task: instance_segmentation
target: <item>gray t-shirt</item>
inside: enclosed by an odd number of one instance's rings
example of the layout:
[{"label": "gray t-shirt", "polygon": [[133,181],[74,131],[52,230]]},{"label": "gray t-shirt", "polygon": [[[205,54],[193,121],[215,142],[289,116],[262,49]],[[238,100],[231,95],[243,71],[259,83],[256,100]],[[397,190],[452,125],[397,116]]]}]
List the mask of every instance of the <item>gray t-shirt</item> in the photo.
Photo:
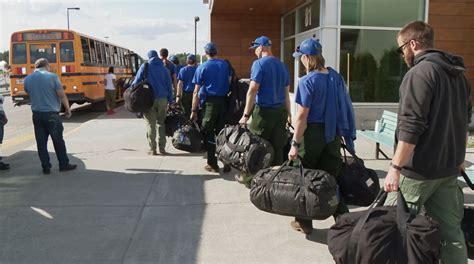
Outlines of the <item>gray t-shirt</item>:
[{"label": "gray t-shirt", "polygon": [[36,69],[33,73],[26,77],[24,82],[25,90],[28,94],[30,98],[31,106],[32,111],[37,112],[59,112],[61,104],[60,105],[60,100],[57,94],[57,91],[62,89],[61,84],[57,75],[46,70],[47,69]]}]

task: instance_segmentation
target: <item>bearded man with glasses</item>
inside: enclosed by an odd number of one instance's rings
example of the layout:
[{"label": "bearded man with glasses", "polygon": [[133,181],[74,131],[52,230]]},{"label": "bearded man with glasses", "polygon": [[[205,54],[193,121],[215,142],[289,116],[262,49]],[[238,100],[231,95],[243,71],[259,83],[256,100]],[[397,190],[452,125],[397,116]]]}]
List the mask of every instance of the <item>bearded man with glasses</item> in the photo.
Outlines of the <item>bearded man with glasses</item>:
[{"label": "bearded man with glasses", "polygon": [[457,180],[463,168],[466,146],[466,134],[471,114],[470,94],[471,90],[469,82],[465,76],[465,67],[462,58],[433,48],[434,44],[434,32],[431,26],[421,21],[416,21],[406,25],[398,34],[397,41],[399,46],[398,51],[410,69],[404,77],[399,92],[400,96],[397,127],[395,137],[396,149],[385,180],[384,187],[389,194],[385,205],[395,205],[398,190],[402,192],[412,213],[418,213],[423,206],[428,214],[439,223],[443,242],[441,249],[441,263],[467,263],[467,255],[464,236],[460,224],[463,217],[463,195]]}]

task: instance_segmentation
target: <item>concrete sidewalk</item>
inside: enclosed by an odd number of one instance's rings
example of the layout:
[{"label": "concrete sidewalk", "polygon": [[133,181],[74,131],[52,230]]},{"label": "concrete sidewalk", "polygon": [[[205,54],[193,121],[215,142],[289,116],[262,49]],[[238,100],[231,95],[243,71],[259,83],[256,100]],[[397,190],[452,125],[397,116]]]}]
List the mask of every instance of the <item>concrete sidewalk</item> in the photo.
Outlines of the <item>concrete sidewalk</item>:
[{"label": "concrete sidewalk", "polygon": [[[58,172],[56,159],[51,152],[53,168],[51,176],[42,175],[35,145],[8,158],[13,170],[0,174],[0,263],[180,263],[333,263],[327,247],[326,239],[328,228],[335,222],[331,219],[314,222],[315,229],[311,236],[305,236],[292,230],[289,225],[292,218],[269,214],[258,210],[249,202],[249,190],[232,179],[236,171],[220,175],[206,172],[203,168],[206,162],[204,155],[194,155],[174,150],[169,141],[167,148],[169,155],[153,157],[146,155],[147,148],[144,120],[136,118],[121,108],[115,116],[103,116],[96,120],[90,121],[65,136],[72,163],[78,164],[78,170],[62,173]],[[368,158],[365,165],[376,170],[380,177],[384,177],[389,161],[371,159],[374,155],[374,144],[359,138],[357,142],[357,151],[362,158]]]}]

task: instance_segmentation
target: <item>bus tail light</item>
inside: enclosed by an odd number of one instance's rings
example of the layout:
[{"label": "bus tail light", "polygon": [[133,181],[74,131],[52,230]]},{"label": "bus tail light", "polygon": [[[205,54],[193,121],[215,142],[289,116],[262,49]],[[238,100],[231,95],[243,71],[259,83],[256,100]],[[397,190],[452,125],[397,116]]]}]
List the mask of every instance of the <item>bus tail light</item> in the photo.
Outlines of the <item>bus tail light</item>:
[{"label": "bus tail light", "polygon": [[23,41],[23,35],[20,33],[16,33],[12,35],[12,42],[19,42]]},{"label": "bus tail light", "polygon": [[61,69],[62,73],[71,73],[75,71],[75,70],[74,66],[70,65],[72,66],[62,66]]},{"label": "bus tail light", "polygon": [[78,89],[76,85],[75,85],[72,87],[74,91],[78,91],[76,90]]},{"label": "bus tail light", "polygon": [[20,74],[26,74],[26,67],[17,67],[16,70],[16,74],[22,75]]}]

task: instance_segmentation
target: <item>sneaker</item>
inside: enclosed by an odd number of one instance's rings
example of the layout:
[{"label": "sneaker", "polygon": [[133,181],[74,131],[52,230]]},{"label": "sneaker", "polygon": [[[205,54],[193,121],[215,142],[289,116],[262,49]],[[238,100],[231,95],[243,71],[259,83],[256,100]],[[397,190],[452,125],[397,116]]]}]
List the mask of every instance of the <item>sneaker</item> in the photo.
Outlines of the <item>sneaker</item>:
[{"label": "sneaker", "polygon": [[213,166],[212,166],[208,164],[203,168],[206,170],[206,171],[219,173],[219,167],[217,165]]},{"label": "sneaker", "polygon": [[43,168],[42,170],[43,174],[48,175],[51,173],[51,169],[49,168]]},{"label": "sneaker", "polygon": [[112,110],[108,110],[106,111],[107,115],[111,115],[112,114]]},{"label": "sneaker", "polygon": [[149,155],[153,156],[157,156],[158,154],[156,150],[150,150],[146,153]]},{"label": "sneaker", "polygon": [[73,170],[77,168],[77,165],[73,164],[67,164],[66,166],[59,169],[59,171],[68,171]]},{"label": "sneaker", "polygon": [[10,169],[10,165],[2,162],[0,162],[0,170],[6,170]]},{"label": "sneaker", "polygon": [[226,165],[228,164],[224,165],[223,170],[224,173],[228,173],[232,170],[231,169],[230,165]]},{"label": "sneaker", "polygon": [[296,221],[291,221],[290,224],[293,230],[300,232],[306,235],[308,235],[312,233],[312,227],[309,227],[305,225],[300,224],[300,222]]}]

